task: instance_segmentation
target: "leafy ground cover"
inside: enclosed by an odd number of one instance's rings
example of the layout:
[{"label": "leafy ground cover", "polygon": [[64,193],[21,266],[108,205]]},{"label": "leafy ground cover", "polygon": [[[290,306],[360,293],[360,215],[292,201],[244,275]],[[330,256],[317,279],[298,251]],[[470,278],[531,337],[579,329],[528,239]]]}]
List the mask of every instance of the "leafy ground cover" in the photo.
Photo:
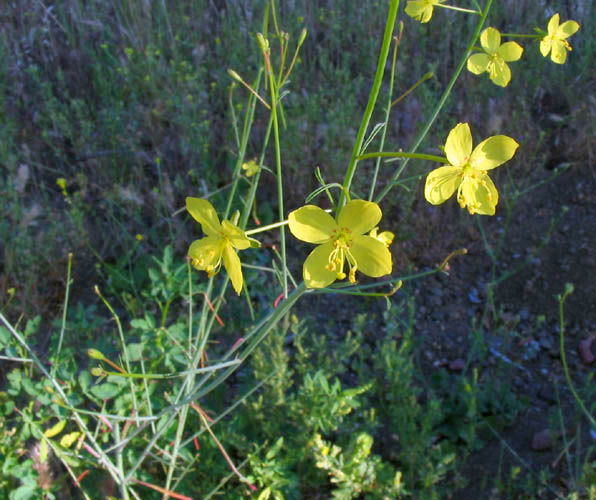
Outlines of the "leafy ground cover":
[{"label": "leafy ground cover", "polygon": [[[595,431],[570,391],[561,362],[559,296],[569,281],[576,287],[565,301],[565,347],[572,383],[592,416],[596,402],[589,341],[596,335],[594,233],[596,175],[592,137],[596,108],[594,58],[595,7],[581,2],[495,2],[490,25],[514,25],[528,32],[556,12],[582,24],[566,66],[546,65],[535,46],[527,45],[528,58],[505,90],[465,72],[425,145],[434,152],[456,121],[469,122],[482,138],[505,129],[523,145],[512,164],[494,174],[503,195],[495,218],[480,220],[460,211],[455,203],[430,207],[421,196],[426,166],[412,162],[411,179],[384,201],[396,238],[393,252],[396,274],[429,273],[426,278],[407,282],[390,300],[336,296],[304,297],[290,316],[272,331],[242,369],[189,410],[194,420],[183,438],[173,491],[197,499],[221,494],[226,498],[596,498]],[[168,379],[145,382],[138,402],[128,380],[92,369],[117,370],[87,355],[91,347],[120,367],[125,366],[115,317],[121,321],[126,354],[136,373],[178,372],[186,363],[184,347],[189,326],[200,320],[199,307],[190,312],[186,252],[197,231],[182,209],[185,196],[208,196],[221,205],[236,158],[246,92],[227,75],[228,67],[252,78],[259,65],[254,38],[263,28],[263,2],[48,2],[30,0],[7,6],[1,16],[0,57],[0,186],[1,312],[62,385],[71,402],[86,410],[120,415],[122,421],[82,416],[95,440],[106,446],[132,435],[124,454],[114,448],[108,453],[134,463],[148,444],[131,415],[168,408],[178,382]],[[284,105],[285,206],[296,208],[317,185],[314,168],[329,182],[345,169],[374,70],[387,8],[379,2],[295,2],[280,2],[277,21],[297,40],[304,25],[308,31]],[[62,406],[7,327],[1,329],[0,487],[7,498],[106,498],[120,494],[98,458],[83,446],[81,427]],[[394,95],[400,95],[430,70],[435,75],[400,104],[387,129],[399,148],[412,142],[456,64],[451,49],[469,36],[475,23],[419,25],[400,15],[406,25],[400,51]],[[226,302],[210,355],[216,358],[245,334],[253,310],[271,310],[280,292],[272,276],[251,270],[244,275],[252,297]],[[135,476],[141,498],[159,498],[164,494],[147,485],[163,484],[170,447],[165,446],[139,467]],[[265,225],[275,221],[275,179],[264,173],[253,218]],[[247,157],[257,157],[267,126],[267,114],[256,114]],[[279,244],[275,235],[262,238],[267,251],[252,264],[264,266]],[[365,193],[374,163],[364,165],[353,189]],[[450,259],[448,273],[431,273],[451,251],[463,248],[468,252]],[[204,274],[190,277],[197,304],[206,288]],[[386,185],[390,175],[381,170],[379,187]],[[292,251],[304,258],[306,245]],[[275,165],[272,151],[264,164]],[[175,425],[165,437],[175,440]]]}]

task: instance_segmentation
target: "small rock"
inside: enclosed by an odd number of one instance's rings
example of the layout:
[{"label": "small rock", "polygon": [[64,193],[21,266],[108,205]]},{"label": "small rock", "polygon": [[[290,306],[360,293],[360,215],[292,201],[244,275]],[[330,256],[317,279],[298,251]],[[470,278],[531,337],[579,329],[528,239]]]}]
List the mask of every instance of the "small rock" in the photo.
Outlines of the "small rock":
[{"label": "small rock", "polygon": [[583,363],[587,365],[593,362],[596,358],[593,353],[591,349],[591,345],[596,336],[592,335],[579,343],[578,350]]},{"label": "small rock", "polygon": [[549,429],[545,429],[534,434],[532,441],[532,449],[536,451],[542,451],[547,450],[552,448],[553,444],[553,439],[551,433]]},{"label": "small rock", "polygon": [[449,363],[448,368],[450,371],[459,372],[463,371],[465,367],[465,360],[461,358],[457,358]]}]

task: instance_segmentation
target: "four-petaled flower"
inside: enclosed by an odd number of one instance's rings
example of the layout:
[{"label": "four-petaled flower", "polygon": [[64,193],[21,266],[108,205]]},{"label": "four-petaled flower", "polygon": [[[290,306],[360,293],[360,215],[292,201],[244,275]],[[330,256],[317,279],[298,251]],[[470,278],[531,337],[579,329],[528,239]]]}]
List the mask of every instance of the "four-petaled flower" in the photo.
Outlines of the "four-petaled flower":
[{"label": "four-petaled flower", "polygon": [[206,236],[193,242],[188,251],[193,267],[199,270],[206,271],[210,277],[217,273],[223,264],[231,280],[235,291],[240,294],[243,284],[243,278],[240,260],[235,250],[244,250],[251,246],[250,241],[243,231],[231,222],[226,220],[221,223],[212,204],[205,199],[186,197],[186,207],[191,216],[200,223],[202,229]]},{"label": "four-petaled flower", "polygon": [[566,39],[578,31],[580,26],[577,22],[570,20],[559,25],[560,18],[558,13],[551,17],[548,24],[548,34],[540,41],[540,51],[543,56],[547,57],[550,51],[552,61],[558,64],[564,64],[567,57],[567,51],[573,50]]},{"label": "four-petaled flower", "polygon": [[490,27],[483,31],[480,37],[481,45],[485,52],[472,55],[467,62],[467,69],[474,74],[480,74],[484,72],[488,72],[490,78],[495,84],[503,87],[507,86],[511,79],[511,71],[509,67],[506,63],[516,61],[520,59],[523,52],[523,48],[515,42],[507,42],[501,45],[501,35],[499,31],[494,28]]},{"label": "four-petaled flower", "polygon": [[347,278],[343,268],[348,264],[348,275],[350,282],[355,283],[357,270],[371,277],[379,277],[390,273],[392,269],[392,256],[387,247],[388,235],[383,233],[373,236],[364,234],[375,229],[382,216],[381,208],[375,203],[362,200],[351,200],[337,214],[337,220],[317,206],[306,205],[290,213],[288,218],[290,231],[299,240],[319,245],[308,256],[303,267],[303,277],[307,288],[325,288],[338,279]]},{"label": "four-petaled flower", "polygon": [[445,0],[408,0],[405,10],[406,14],[422,23],[426,23],[430,21],[433,13],[434,6],[440,4]]},{"label": "four-petaled flower", "polygon": [[496,167],[511,159],[519,145],[516,141],[509,137],[501,135],[491,137],[483,141],[472,151],[472,137],[468,123],[460,123],[449,133],[444,149],[445,153],[450,165],[437,168],[427,176],[425,187],[425,197],[428,202],[434,205],[440,204],[447,200],[457,189],[457,200],[462,208],[467,207],[470,214],[494,215],[496,206],[498,202],[498,193],[495,186],[486,171]]}]

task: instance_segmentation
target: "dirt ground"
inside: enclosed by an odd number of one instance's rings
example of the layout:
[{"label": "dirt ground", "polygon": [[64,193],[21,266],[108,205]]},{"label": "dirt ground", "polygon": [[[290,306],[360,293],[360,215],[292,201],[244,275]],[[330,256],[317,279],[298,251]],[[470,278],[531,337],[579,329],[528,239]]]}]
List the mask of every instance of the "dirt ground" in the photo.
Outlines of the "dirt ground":
[{"label": "dirt ground", "polygon": [[[428,375],[436,370],[461,371],[463,361],[468,369],[477,367],[481,378],[495,371],[497,365],[509,364],[513,391],[518,398],[527,398],[527,407],[499,437],[488,436],[485,447],[470,458],[462,475],[470,480],[467,488],[456,494],[454,498],[503,498],[498,492],[486,490],[500,470],[504,480],[513,466],[519,466],[524,474],[532,470],[536,477],[545,466],[552,473],[550,485],[563,495],[570,477],[564,453],[564,440],[560,437],[540,451],[532,440],[551,426],[559,397],[570,440],[575,434],[578,414],[564,377],[559,348],[559,321],[557,295],[563,292],[566,283],[573,283],[575,290],[565,302],[565,350],[572,378],[577,387],[585,387],[587,373],[593,372],[596,363],[583,358],[578,351],[580,343],[594,336],[591,352],[596,354],[596,231],[596,174],[589,166],[573,165],[554,181],[540,186],[520,199],[514,210],[505,234],[504,244],[496,265],[496,278],[520,265],[519,272],[502,281],[495,289],[496,314],[482,315],[487,297],[487,284],[491,279],[491,263],[478,226],[464,223],[450,240],[451,248],[466,247],[469,254],[452,259],[449,276],[437,275],[414,282],[417,310],[416,333],[424,338],[423,366]],[[473,322],[479,323],[488,349],[487,357],[479,362],[471,351]],[[489,243],[493,249],[506,221],[498,213],[496,217],[483,219],[483,226]],[[596,429],[590,434],[586,419],[582,419],[582,453],[596,445]],[[407,242],[404,249],[412,258],[430,259],[423,249]],[[556,491],[546,489],[542,498],[556,498]],[[421,268],[438,264],[427,259],[418,263]],[[434,227],[454,227],[451,219],[445,226],[434,223]],[[575,448],[571,446],[571,456],[575,455]],[[554,220],[557,225],[549,232]]]}]

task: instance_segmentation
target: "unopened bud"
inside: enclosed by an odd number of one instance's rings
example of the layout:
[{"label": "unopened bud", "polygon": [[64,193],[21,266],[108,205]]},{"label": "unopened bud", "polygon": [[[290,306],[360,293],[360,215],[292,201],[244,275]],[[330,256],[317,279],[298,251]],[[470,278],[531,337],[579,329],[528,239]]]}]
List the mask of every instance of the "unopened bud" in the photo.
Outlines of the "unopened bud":
[{"label": "unopened bud", "polygon": [[228,69],[227,72],[229,76],[236,80],[240,82],[242,82],[242,80],[238,73],[231,69]]},{"label": "unopened bud", "polygon": [[102,360],[106,358],[104,356],[99,350],[92,348],[91,348],[87,350],[87,354],[90,358],[98,360]]},{"label": "unopened bud", "polygon": [[298,47],[300,47],[304,42],[308,32],[306,28],[303,28],[300,35],[298,42]]}]

